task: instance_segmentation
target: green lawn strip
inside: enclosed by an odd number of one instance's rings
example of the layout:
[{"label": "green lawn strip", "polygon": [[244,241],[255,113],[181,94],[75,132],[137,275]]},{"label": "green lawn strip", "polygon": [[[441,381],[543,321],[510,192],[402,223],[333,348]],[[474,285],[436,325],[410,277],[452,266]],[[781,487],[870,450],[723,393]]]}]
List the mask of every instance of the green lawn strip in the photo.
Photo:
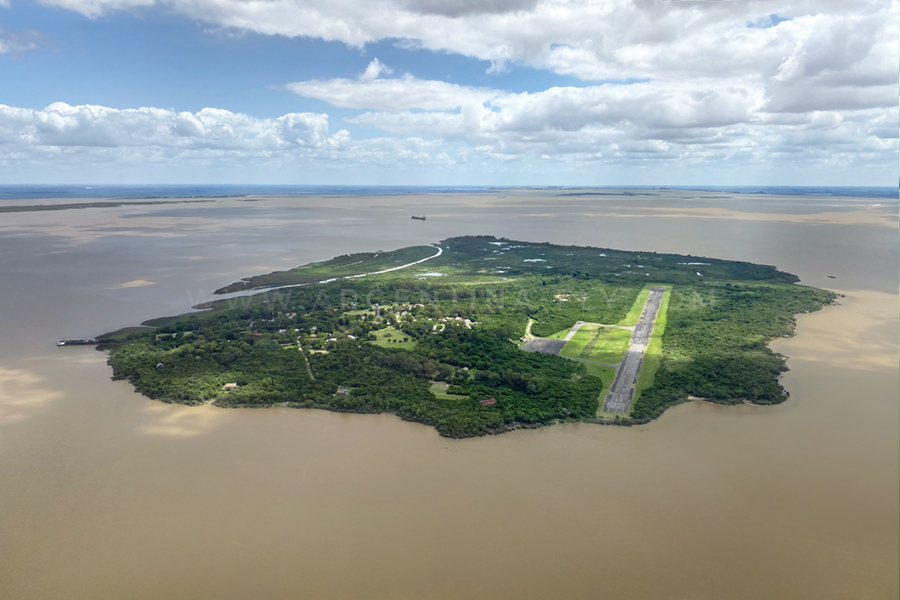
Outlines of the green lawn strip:
[{"label": "green lawn strip", "polygon": [[610,328],[603,328],[596,324],[588,324],[582,326],[575,335],[566,345],[560,354],[565,357],[603,363],[617,363],[622,360],[629,344],[632,332],[624,329]]},{"label": "green lawn strip", "polygon": [[603,383],[603,389],[600,395],[600,401],[599,408],[602,409],[603,401],[608,393],[615,377],[616,369],[614,368],[590,363],[583,363],[589,374],[599,377]]},{"label": "green lawn strip", "polygon": [[639,293],[634,303],[624,319],[616,324],[622,326],[635,326],[637,323],[643,310],[649,295],[651,286],[647,284]]},{"label": "green lawn strip", "polygon": [[[553,339],[560,340],[564,339],[571,329],[571,327],[565,329],[555,333],[547,337],[546,339]],[[535,336],[538,337],[540,336]]]},{"label": "green lawn strip", "polygon": [[[374,344],[386,348],[395,348],[407,350],[411,350],[415,348],[417,342],[413,338],[390,326],[374,332],[378,339],[370,341]],[[406,342],[401,341],[405,338],[411,340]]]},{"label": "green lawn strip", "polygon": [[467,400],[470,398],[465,395],[461,395],[451,394],[447,392],[449,385],[448,383],[437,381],[431,381],[430,391],[437,399],[454,400]]},{"label": "green lawn strip", "polygon": [[600,326],[592,323],[586,323],[581,326],[571,340],[565,346],[560,354],[567,357],[574,358],[588,358],[590,357],[581,355],[587,345],[594,339]]},{"label": "green lawn strip", "polygon": [[652,385],[657,371],[661,363],[662,357],[662,341],[665,330],[667,318],[667,311],[671,290],[671,286],[666,286],[666,291],[661,302],[660,307],[655,320],[651,338],[644,355],[640,374],[635,389],[634,399],[636,401],[642,391]]},{"label": "green lawn strip", "polygon": [[592,351],[587,359],[595,362],[608,363],[615,363],[619,362],[623,359],[628,347],[632,334],[630,330],[616,329],[606,329],[599,337],[593,347]]}]

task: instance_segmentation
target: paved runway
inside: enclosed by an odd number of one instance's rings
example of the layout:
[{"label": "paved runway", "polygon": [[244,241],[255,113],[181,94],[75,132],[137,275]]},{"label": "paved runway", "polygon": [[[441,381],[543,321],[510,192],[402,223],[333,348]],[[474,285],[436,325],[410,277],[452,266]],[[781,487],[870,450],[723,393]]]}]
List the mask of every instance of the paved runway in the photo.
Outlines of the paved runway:
[{"label": "paved runway", "polygon": [[559,355],[566,343],[566,340],[561,340],[542,338],[537,338],[530,341],[522,347],[522,350],[529,352],[538,352]]},{"label": "paved runway", "polygon": [[582,325],[586,323],[582,321],[578,321],[571,329],[565,337],[561,340],[542,338],[535,338],[524,345],[521,349],[527,352],[538,352],[559,355],[566,343],[572,339]]},{"label": "paved runway", "polygon": [[607,412],[627,413],[634,395],[634,387],[639,375],[645,350],[650,340],[654,321],[658,312],[664,293],[664,288],[652,288],[639,321],[634,330],[629,347],[619,368],[609,393],[604,403],[603,410]]}]

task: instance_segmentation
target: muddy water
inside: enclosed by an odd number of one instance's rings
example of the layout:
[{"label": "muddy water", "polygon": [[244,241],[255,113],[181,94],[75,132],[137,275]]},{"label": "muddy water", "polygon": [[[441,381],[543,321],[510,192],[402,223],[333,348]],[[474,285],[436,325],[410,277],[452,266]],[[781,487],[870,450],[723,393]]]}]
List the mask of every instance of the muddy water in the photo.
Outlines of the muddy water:
[{"label": "muddy water", "polygon": [[[898,369],[897,228],[889,213],[876,225],[862,204],[834,224],[792,218],[810,213],[797,199],[786,199],[779,215],[737,219],[664,215],[653,201],[628,198],[628,209],[645,208],[646,217],[616,217],[612,200],[567,198],[564,206],[535,193],[509,197],[440,196],[435,198],[224,201],[210,207],[106,209],[3,215],[0,224],[0,591],[2,598],[636,598],[696,599],[895,598],[898,593]],[[429,428],[389,417],[288,410],[229,410],[172,406],[144,399],[123,382],[110,382],[102,353],[51,347],[56,336],[79,337],[187,308],[199,295],[241,276],[357,250],[384,249],[469,233],[490,233],[523,239],[709,255],[777,264],[815,285],[829,285],[847,295],[841,305],[799,318],[798,335],[773,346],[791,358],[784,382],[793,397],[780,407],[722,407],[697,402],[676,407],[650,425],[632,429],[571,424],[476,440],[446,441]],[[443,217],[409,223],[424,208]]]}]

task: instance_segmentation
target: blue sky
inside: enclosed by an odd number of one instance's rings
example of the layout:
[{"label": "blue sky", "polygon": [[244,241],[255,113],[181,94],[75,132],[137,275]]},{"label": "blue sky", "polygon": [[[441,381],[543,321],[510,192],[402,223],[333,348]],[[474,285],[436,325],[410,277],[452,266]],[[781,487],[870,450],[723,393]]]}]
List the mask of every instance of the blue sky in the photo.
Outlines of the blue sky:
[{"label": "blue sky", "polygon": [[698,184],[895,185],[897,180],[897,2],[769,1],[664,3],[653,0],[496,0],[492,2],[419,0],[274,0],[263,6],[234,0],[51,0],[0,2],[0,183],[276,183],[537,185]]}]

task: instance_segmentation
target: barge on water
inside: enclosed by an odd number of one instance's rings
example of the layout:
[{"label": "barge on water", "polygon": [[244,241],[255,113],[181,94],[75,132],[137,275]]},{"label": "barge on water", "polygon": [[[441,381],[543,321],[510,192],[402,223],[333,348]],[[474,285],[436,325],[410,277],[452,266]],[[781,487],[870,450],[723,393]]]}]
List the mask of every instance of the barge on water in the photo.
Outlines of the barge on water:
[{"label": "barge on water", "polygon": [[426,216],[416,216],[414,215],[410,218],[414,220],[419,220],[424,221],[426,220]]},{"label": "barge on water", "polygon": [[57,341],[56,345],[59,347],[68,346],[74,346],[97,345],[100,343],[97,339],[93,338],[89,339],[70,339],[72,340],[65,339]]}]

